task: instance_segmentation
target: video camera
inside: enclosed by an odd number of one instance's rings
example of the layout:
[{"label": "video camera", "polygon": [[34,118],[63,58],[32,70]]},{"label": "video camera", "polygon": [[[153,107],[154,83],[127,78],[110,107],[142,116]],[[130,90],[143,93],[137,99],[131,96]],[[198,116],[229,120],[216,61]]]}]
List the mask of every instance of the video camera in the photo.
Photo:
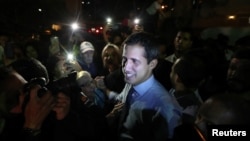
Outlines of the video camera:
[{"label": "video camera", "polygon": [[[78,83],[77,78],[77,72],[75,71],[73,71],[66,77],[50,82],[47,84],[46,85],[46,80],[43,78],[36,78],[32,79],[29,83],[25,84],[24,89],[24,90],[27,94],[24,100],[24,105],[23,103],[22,107],[24,110],[28,102],[30,97],[29,94],[29,92],[32,87],[33,86],[37,84],[41,86],[42,88],[37,92],[38,97],[42,97],[42,96],[47,90],[51,91],[52,95],[56,96],[59,93],[57,92],[62,92],[68,96],[69,96],[72,102],[71,103],[72,108],[77,108],[82,105],[84,105],[88,107],[93,107],[91,106],[95,105],[92,100],[91,102],[88,97],[82,92],[81,88]],[[85,97],[85,101],[82,101],[80,97],[81,97],[83,96]]]},{"label": "video camera", "polygon": [[[76,78],[77,74],[77,72],[76,71],[74,71],[67,75],[67,77],[64,77],[60,79],[53,81],[52,81],[47,84],[46,85],[46,80],[43,78],[35,78],[31,79],[31,81],[26,84],[25,85],[24,91],[28,93],[30,92],[31,87],[37,84],[41,86],[42,87],[38,92],[38,97],[41,97],[44,93],[45,91],[50,90],[52,93],[52,95],[57,95],[58,92],[62,92],[67,95],[72,99],[75,99],[77,95],[77,93],[81,93],[81,89],[77,82]],[[28,102],[29,98],[29,96],[26,96],[25,103]]]}]

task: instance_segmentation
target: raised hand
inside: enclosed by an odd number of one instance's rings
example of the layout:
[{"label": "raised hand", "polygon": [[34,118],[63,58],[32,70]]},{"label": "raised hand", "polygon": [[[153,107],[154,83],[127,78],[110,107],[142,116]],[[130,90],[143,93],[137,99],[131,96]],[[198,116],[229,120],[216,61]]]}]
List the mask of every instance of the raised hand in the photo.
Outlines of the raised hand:
[{"label": "raised hand", "polygon": [[28,102],[25,108],[24,114],[25,118],[24,128],[36,129],[40,129],[43,123],[43,122],[48,115],[49,114],[56,103],[55,102],[55,98],[50,91],[45,91],[41,97],[38,96],[38,90],[42,88],[38,85],[34,85],[31,89],[29,94],[28,96],[30,97]]}]

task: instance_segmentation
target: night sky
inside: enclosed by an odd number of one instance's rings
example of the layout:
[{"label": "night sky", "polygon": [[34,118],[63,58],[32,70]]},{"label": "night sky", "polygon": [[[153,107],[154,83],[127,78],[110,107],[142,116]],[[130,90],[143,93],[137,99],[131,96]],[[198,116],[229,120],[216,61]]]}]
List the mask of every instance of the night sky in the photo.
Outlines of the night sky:
[{"label": "night sky", "polygon": [[[66,24],[72,23],[73,21],[77,21],[84,22],[87,24],[100,23],[104,22],[107,16],[111,16],[118,21],[127,16],[130,10],[136,10],[140,12],[148,5],[154,0],[0,0],[0,24],[1,28],[0,31],[7,31],[11,30],[13,31],[28,30],[32,31],[47,28],[53,23]],[[218,3],[228,1],[226,2],[233,1],[230,8],[236,8],[237,4],[246,5],[250,4],[250,0],[202,0],[212,2],[213,1]],[[174,2],[176,0],[165,0],[165,3],[169,4]],[[238,10],[234,10],[239,13],[243,11]],[[222,12],[225,12],[229,9],[226,9]],[[80,2],[84,1],[84,5]],[[39,7],[42,11],[38,11]]]},{"label": "night sky", "polygon": [[[82,5],[81,0],[0,0],[0,22],[1,30],[17,30],[26,29],[33,30],[39,28],[45,27],[51,25],[51,23],[67,23],[76,20],[82,20],[87,23],[90,22],[100,22],[108,16],[114,17],[119,20],[126,16],[129,11],[137,9],[138,7],[142,8],[153,0],[82,0],[86,3],[83,4]],[[39,7],[43,11],[38,11]],[[86,4],[89,2],[91,4]]]}]

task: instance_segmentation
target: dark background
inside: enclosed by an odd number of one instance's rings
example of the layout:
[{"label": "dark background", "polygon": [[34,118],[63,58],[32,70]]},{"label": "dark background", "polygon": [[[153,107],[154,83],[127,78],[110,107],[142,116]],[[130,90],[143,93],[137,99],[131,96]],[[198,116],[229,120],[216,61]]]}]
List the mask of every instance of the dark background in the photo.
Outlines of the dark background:
[{"label": "dark background", "polygon": [[[128,16],[129,11],[135,10],[139,13],[143,11],[153,0],[0,0],[0,32],[39,32],[51,28],[52,24],[68,25],[75,21],[76,21],[83,25],[87,25],[89,27],[96,24],[100,25],[104,23],[107,16],[111,16],[116,22],[120,22],[124,17]],[[175,8],[176,17],[183,17],[179,23],[188,23],[185,21],[192,21],[191,26],[198,28],[202,28],[220,26],[249,26],[250,8],[250,0],[164,0],[164,4],[168,5],[168,9]],[[226,17],[231,14],[237,15],[237,19],[229,21]],[[40,13],[38,10],[39,8],[43,10]],[[168,22],[165,26],[169,26]]]},{"label": "dark background", "polygon": [[[51,25],[51,23],[67,24],[73,21],[81,20],[82,22],[90,24],[97,22],[102,22],[108,16],[113,16],[118,20],[122,18],[127,15],[128,11],[132,9],[136,9],[136,7],[143,7],[144,4],[148,4],[151,0],[83,0],[84,4],[81,3],[81,0],[0,0],[0,20],[1,30],[37,30]],[[39,8],[43,10],[40,13],[38,10]]]}]

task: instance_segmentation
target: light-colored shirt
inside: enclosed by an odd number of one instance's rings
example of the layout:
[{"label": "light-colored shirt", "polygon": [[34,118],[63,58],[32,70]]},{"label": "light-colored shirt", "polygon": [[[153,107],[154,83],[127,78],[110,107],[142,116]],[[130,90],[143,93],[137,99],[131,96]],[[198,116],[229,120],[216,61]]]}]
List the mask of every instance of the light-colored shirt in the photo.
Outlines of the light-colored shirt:
[{"label": "light-colored shirt", "polygon": [[170,55],[165,58],[165,60],[170,61],[168,62],[174,63],[175,62],[177,58],[174,53]]},{"label": "light-colored shirt", "polygon": [[[168,131],[169,138],[172,138],[174,128],[180,124],[181,116],[181,112],[182,110],[178,103],[168,92],[155,78],[153,75],[151,77],[142,83],[138,85],[134,86],[134,88],[138,95],[140,95],[135,98],[135,102],[131,105],[130,110],[136,109],[138,112],[138,108],[139,110],[148,109],[157,111],[157,113],[159,113],[165,118],[168,125]],[[128,92],[130,90],[131,86],[130,84],[126,84],[125,87],[121,93],[117,96],[117,100],[119,100],[125,103]],[[131,125],[131,123],[125,123],[130,121],[126,121],[124,124],[125,126],[127,125]]]},{"label": "light-colored shirt", "polygon": [[188,93],[185,95],[178,97],[175,96],[175,89],[173,88],[172,87],[169,91],[169,92],[172,96],[176,98],[177,101],[182,100],[180,101],[185,101],[185,103],[180,103],[178,102],[182,109],[182,113],[184,113],[194,117],[196,117],[196,116],[198,109],[203,102],[203,101],[199,93],[198,89],[195,90],[192,94]]}]

